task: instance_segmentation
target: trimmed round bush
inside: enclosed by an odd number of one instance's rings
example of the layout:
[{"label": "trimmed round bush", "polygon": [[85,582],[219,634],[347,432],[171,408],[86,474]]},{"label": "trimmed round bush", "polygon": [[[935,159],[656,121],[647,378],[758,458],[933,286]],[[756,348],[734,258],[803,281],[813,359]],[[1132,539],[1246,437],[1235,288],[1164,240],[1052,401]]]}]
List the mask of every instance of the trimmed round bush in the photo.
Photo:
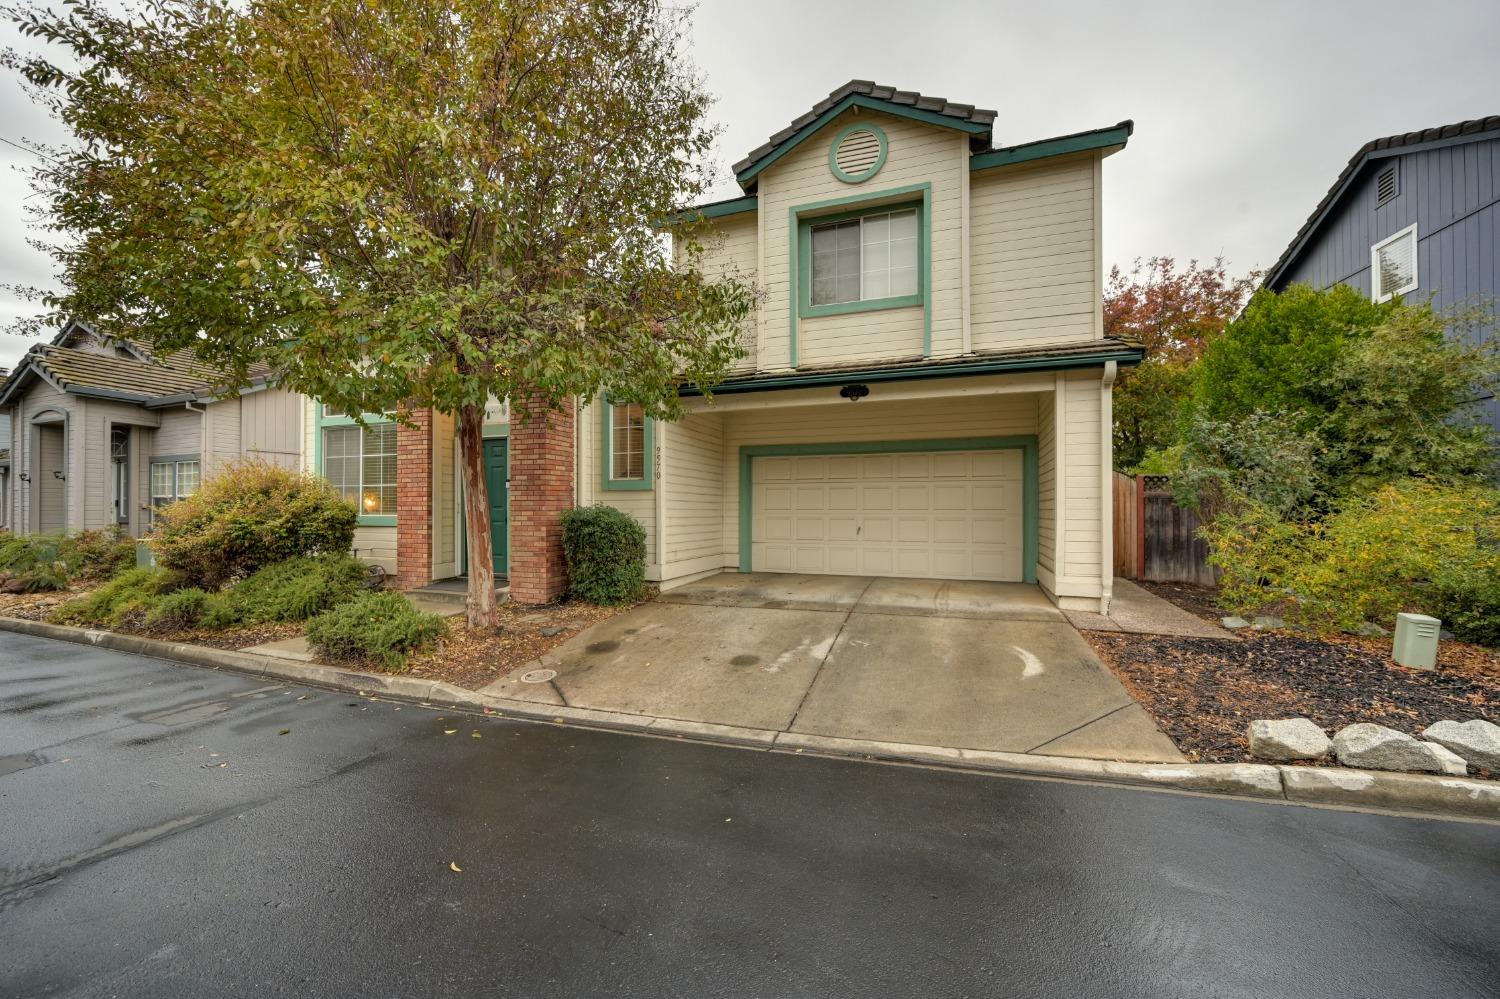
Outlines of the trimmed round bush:
[{"label": "trimmed round bush", "polygon": [[635,519],[614,507],[600,504],[567,510],[562,517],[562,542],[568,567],[570,596],[604,606],[627,603],[641,599],[645,592],[645,530]]},{"label": "trimmed round bush", "polygon": [[297,557],[334,553],[347,554],[351,549],[357,514],[353,504],[344,500],[326,480],[257,460],[232,465],[208,479],[199,492],[159,510],[151,539],[158,564],[179,574],[185,584],[213,592],[232,580],[247,577],[263,567]]},{"label": "trimmed round bush", "polygon": [[408,655],[447,634],[447,624],[441,616],[418,611],[404,595],[392,592],[366,592],[310,620],[307,625],[306,636],[311,646],[329,660],[375,665],[392,672],[402,670]]}]

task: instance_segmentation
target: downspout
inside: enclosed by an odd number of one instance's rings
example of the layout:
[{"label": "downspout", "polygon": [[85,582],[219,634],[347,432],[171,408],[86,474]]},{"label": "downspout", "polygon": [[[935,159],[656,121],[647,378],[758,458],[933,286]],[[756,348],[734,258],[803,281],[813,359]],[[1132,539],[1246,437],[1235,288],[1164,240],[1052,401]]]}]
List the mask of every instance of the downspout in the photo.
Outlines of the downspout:
[{"label": "downspout", "polygon": [[1113,568],[1113,473],[1112,450],[1112,387],[1117,375],[1117,362],[1109,361],[1105,364],[1101,384],[1100,421],[1101,442],[1100,447],[1101,471],[1101,581],[1100,614],[1107,616],[1112,598]]}]

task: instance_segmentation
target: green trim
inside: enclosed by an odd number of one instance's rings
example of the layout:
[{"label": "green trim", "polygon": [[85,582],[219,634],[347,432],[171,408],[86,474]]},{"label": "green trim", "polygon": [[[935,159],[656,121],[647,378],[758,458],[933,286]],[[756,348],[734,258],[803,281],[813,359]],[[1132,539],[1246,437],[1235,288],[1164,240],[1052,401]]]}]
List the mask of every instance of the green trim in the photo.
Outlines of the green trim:
[{"label": "green trim", "polygon": [[[922,260],[928,256],[929,232],[930,227],[924,201],[883,205],[873,209],[866,208],[808,219],[799,219],[797,236],[799,244],[799,272],[796,283],[798,295],[797,307],[799,318],[807,318],[918,306],[924,303],[927,283],[925,269],[921,265]],[[840,222],[886,211],[900,211],[914,208],[917,212],[918,246],[918,291],[914,294],[823,305],[812,305],[810,300],[811,276],[811,230],[817,225]]]},{"label": "green trim", "polygon": [[850,94],[782,142],[777,144],[771,152],[736,174],[737,180],[746,191],[751,180],[849,108],[858,107],[978,136],[992,133],[992,125],[970,122],[950,116],[884,101],[861,94]]},{"label": "green trim", "polygon": [[[829,168],[836,178],[847,184],[860,184],[874,177],[884,167],[888,154],[888,141],[884,130],[874,123],[855,121],[838,132],[832,141],[829,151]],[[867,131],[874,135],[878,142],[879,152],[873,165],[860,175],[852,175],[845,172],[838,164],[837,159],[838,149],[845,137],[856,131]]]},{"label": "green trim", "polygon": [[1036,583],[1036,564],[1039,556],[1039,473],[1038,440],[1035,435],[1013,435],[919,440],[813,444],[747,445],[739,448],[739,568],[741,572],[753,572],[751,548],[753,489],[753,459],[757,457],[844,454],[901,453],[932,451],[1021,450],[1023,461],[1023,539],[1022,562],[1023,582]]},{"label": "green trim", "polygon": [[[1094,367],[1113,361],[1125,365],[1139,364],[1144,356],[1141,349],[1114,352],[1025,358],[980,363],[942,364],[924,367],[873,369],[851,369],[807,374],[775,376],[721,384],[711,389],[715,395],[872,382],[909,381],[977,375]],[[681,386],[678,391],[679,397],[702,396],[702,390],[695,386]]]},{"label": "green trim", "polygon": [[1116,146],[1124,147],[1133,131],[1133,122],[1127,121],[1112,127],[978,153],[970,157],[969,166],[970,172],[1011,165],[1027,161]]},{"label": "green trim", "polygon": [[752,195],[699,205],[666,217],[663,222],[664,225],[673,225],[687,222],[719,218],[758,210],[758,195]]},{"label": "green trim", "polygon": [[[924,356],[932,356],[931,250],[931,182],[924,183],[794,205],[788,209],[788,275],[793,285],[789,297],[789,367],[796,368],[798,364],[798,320],[800,311],[809,317],[866,310],[923,305]],[[855,216],[894,206],[904,206],[905,202],[915,203],[914,195],[920,195],[918,280],[920,294],[916,300],[896,299],[876,300],[867,306],[863,303],[844,303],[865,308],[845,308],[841,306],[810,307],[804,313],[802,303],[811,280],[803,282],[799,253],[803,216],[813,216],[808,223]],[[851,212],[834,214],[830,210],[850,207]],[[835,310],[830,313],[814,310]]]},{"label": "green trim", "polygon": [[607,399],[600,399],[601,419],[601,488],[605,491],[644,491],[653,489],[654,453],[654,420],[648,416],[643,416],[644,434],[643,477],[639,479],[616,479],[611,476],[612,426],[612,411],[614,403]]},{"label": "green trim", "polygon": [[[324,476],[323,451],[324,429],[329,427],[350,426],[358,424],[354,418],[347,416],[326,416],[323,403],[315,401],[316,413],[314,440],[314,465],[315,473],[320,476]],[[397,523],[397,515],[393,514],[370,515],[359,513],[356,519],[357,526],[368,527],[394,527]],[[363,415],[366,425],[378,425],[394,423],[385,413],[368,413]]]}]

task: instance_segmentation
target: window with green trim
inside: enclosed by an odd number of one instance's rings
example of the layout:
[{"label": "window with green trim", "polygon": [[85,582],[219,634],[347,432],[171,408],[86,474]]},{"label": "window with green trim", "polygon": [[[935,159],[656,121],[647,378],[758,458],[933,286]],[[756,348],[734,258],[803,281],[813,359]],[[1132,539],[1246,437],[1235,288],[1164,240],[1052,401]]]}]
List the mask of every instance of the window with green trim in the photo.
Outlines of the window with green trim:
[{"label": "window with green trim", "polygon": [[605,402],[602,406],[602,445],[603,483],[605,489],[647,489],[651,488],[652,434],[651,422],[639,404]]},{"label": "window with green trim", "polygon": [[803,260],[801,314],[808,316],[921,304],[921,208],[914,206],[842,215],[832,219],[812,218],[801,223],[799,236]]},{"label": "window with green trim", "polygon": [[393,422],[362,427],[355,424],[323,427],[323,474],[345,499],[355,503],[362,516],[394,515],[396,511],[397,428]]}]

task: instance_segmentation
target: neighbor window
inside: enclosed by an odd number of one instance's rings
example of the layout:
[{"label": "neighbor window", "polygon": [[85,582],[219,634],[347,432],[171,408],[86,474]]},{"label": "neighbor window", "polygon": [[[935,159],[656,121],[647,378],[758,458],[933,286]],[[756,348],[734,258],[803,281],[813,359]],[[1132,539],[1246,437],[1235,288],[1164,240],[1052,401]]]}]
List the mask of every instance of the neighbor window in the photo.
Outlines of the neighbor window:
[{"label": "neighbor window", "polygon": [[1417,228],[1414,224],[1372,247],[1372,297],[1377,302],[1385,302],[1394,296],[1415,290],[1418,286],[1417,245]]},{"label": "neighbor window", "polygon": [[918,211],[913,208],[863,215],[857,218],[823,224],[810,224],[810,304],[815,307],[879,300],[909,298],[918,295]]},{"label": "neighbor window", "polygon": [[397,427],[393,422],[362,427],[356,424],[323,427],[322,472],[345,499],[355,503],[362,516],[387,516],[396,514]]},{"label": "neighbor window", "polygon": [[651,424],[638,403],[606,403],[603,407],[603,447],[604,485],[606,489],[650,489],[651,471]]},{"label": "neighbor window", "polygon": [[153,460],[150,464],[151,503],[154,509],[161,507],[196,493],[200,485],[200,462],[195,459],[174,460]]}]

